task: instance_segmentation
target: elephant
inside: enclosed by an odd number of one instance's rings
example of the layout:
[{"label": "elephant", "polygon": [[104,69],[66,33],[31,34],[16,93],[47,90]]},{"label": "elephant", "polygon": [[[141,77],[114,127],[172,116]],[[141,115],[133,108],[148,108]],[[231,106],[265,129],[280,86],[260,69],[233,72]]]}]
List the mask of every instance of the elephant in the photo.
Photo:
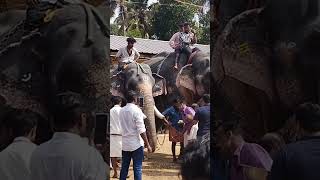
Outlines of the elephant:
[{"label": "elephant", "polygon": [[[48,121],[51,119],[51,114],[54,109],[56,95],[65,92],[70,91],[81,94],[90,108],[97,113],[108,113],[109,105],[108,101],[110,96],[109,89],[109,57],[107,53],[109,48],[109,28],[107,25],[107,19],[102,17],[108,17],[109,10],[108,7],[103,5],[97,8],[86,3],[80,2],[68,3],[55,9],[49,14],[43,18],[43,23],[36,29],[30,32],[25,32],[24,26],[17,26],[4,33],[0,37],[0,42],[8,43],[4,47],[0,49],[0,96],[4,98],[8,105],[14,108],[26,108],[39,113]],[[22,9],[20,15],[24,13],[24,17],[20,17],[22,21],[26,18],[25,11]],[[46,131],[51,134],[51,128]],[[42,139],[38,144],[47,140]],[[5,24],[12,24],[12,22],[6,22]],[[19,34],[11,32],[24,32]],[[42,135],[50,138],[50,135]]]},{"label": "elephant", "polygon": [[[316,30],[319,25],[318,15],[312,10],[315,4],[311,5],[316,1],[309,1],[306,5],[301,1],[285,1],[288,6],[284,6],[283,2],[270,0],[265,8],[254,9],[243,12],[230,20],[221,34],[218,38],[214,47],[211,64],[212,68],[213,90],[213,95],[215,111],[215,119],[223,119],[223,116],[234,112],[242,116],[241,124],[244,130],[246,139],[255,142],[267,132],[274,131],[280,131],[284,125],[286,120],[290,118],[295,108],[300,104],[307,101],[315,102],[319,103],[319,87],[317,87],[318,77],[312,77],[311,72],[315,73],[319,68],[319,64],[315,57],[319,57],[317,50],[319,38],[317,30]],[[299,20],[293,30],[294,22],[291,20],[283,26],[278,27],[271,22],[283,22],[293,17]],[[278,8],[282,11],[271,11]],[[299,13],[295,12],[302,7]]]},{"label": "elephant", "polygon": [[174,53],[163,52],[153,57],[148,61],[143,62],[151,66],[152,72],[158,74],[166,79],[166,82],[168,94],[164,97],[160,97],[158,101],[163,101],[160,103],[164,103],[164,105],[160,105],[160,107],[168,108],[168,104],[165,104],[165,102],[172,102],[173,99],[178,96],[183,96],[189,105],[195,102],[205,93],[210,93],[210,86],[203,86],[203,84],[210,85],[210,55],[206,53],[199,51],[196,55],[191,58],[192,62],[193,63],[186,65],[188,60],[185,54],[182,53],[179,66],[182,67],[179,71],[173,70],[175,55]]},{"label": "elephant", "polygon": [[157,111],[154,101],[154,97],[164,94],[166,94],[166,80],[162,77],[152,72],[150,67],[147,64],[131,63],[120,73],[116,73],[117,71],[116,69],[113,73],[113,75],[111,78],[111,88],[110,90],[113,96],[119,96],[125,99],[127,91],[133,91],[139,93],[143,98],[143,107],[142,109],[147,118],[145,121],[147,132],[147,136],[151,147],[153,152],[156,150],[157,144],[157,137],[155,121],[155,111]]}]

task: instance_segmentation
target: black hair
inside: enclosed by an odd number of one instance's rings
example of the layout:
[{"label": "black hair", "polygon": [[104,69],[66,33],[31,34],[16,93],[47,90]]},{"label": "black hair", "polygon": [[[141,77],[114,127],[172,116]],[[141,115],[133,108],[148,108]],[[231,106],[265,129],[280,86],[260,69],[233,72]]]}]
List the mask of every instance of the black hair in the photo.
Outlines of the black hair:
[{"label": "black hair", "polygon": [[12,110],[6,114],[4,121],[5,126],[10,129],[11,129],[14,137],[24,136],[28,135],[33,128],[37,126],[39,119],[40,121],[41,116],[38,114],[30,110],[26,109],[14,109]]},{"label": "black hair", "polygon": [[84,113],[88,115],[91,115],[90,110],[86,107],[84,102],[80,94],[75,93],[71,92],[66,92],[68,93],[63,93],[58,95],[57,98],[57,103],[55,107],[54,114],[53,122],[54,126],[57,130],[68,130],[76,125],[81,119],[81,115]]},{"label": "black hair", "polygon": [[205,103],[210,103],[210,94],[204,94],[202,98]]},{"label": "black hair", "polygon": [[214,129],[219,129],[217,128],[222,127],[225,132],[230,131],[231,131],[235,134],[239,134],[238,135],[242,133],[242,131],[240,123],[242,119],[242,117],[238,114],[234,112],[226,114],[225,114],[223,118],[225,119],[216,121],[216,123]]},{"label": "black hair", "polygon": [[179,103],[183,103],[184,99],[181,97],[175,97],[172,102],[174,104]]},{"label": "black hair", "polygon": [[200,178],[203,179],[210,179],[210,137],[208,136],[204,136],[204,138],[193,142],[189,143],[185,149],[180,171],[182,177],[186,180],[191,180]]},{"label": "black hair", "polygon": [[118,96],[116,96],[112,98],[112,101],[114,105],[118,105],[118,104],[122,103],[122,98]]},{"label": "black hair", "polygon": [[180,28],[181,28],[185,25],[183,23],[179,23],[178,26]]},{"label": "black hair", "polygon": [[127,103],[132,103],[136,100],[134,99],[139,95],[137,93],[133,91],[129,91],[127,94],[127,99],[126,97]]},{"label": "black hair", "polygon": [[296,109],[295,113],[297,121],[298,121],[302,128],[309,132],[315,132],[320,131],[320,107],[318,104],[314,104],[309,102],[302,104]]},{"label": "black hair", "polygon": [[133,37],[129,37],[128,39],[127,37],[127,42],[129,43],[133,43],[132,44],[136,43],[136,41]]}]

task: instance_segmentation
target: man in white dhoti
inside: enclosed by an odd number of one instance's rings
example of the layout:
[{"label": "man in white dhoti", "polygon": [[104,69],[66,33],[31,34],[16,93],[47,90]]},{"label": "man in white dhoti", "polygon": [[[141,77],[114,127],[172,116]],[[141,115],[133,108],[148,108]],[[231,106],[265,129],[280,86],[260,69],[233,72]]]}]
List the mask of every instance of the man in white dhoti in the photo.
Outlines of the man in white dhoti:
[{"label": "man in white dhoti", "polygon": [[114,172],[113,178],[118,178],[118,171],[117,173],[118,165],[118,161],[122,156],[122,144],[121,125],[119,119],[119,113],[121,109],[122,100],[121,97],[115,97],[113,100],[114,106],[111,110],[110,108],[110,154],[111,162]]}]

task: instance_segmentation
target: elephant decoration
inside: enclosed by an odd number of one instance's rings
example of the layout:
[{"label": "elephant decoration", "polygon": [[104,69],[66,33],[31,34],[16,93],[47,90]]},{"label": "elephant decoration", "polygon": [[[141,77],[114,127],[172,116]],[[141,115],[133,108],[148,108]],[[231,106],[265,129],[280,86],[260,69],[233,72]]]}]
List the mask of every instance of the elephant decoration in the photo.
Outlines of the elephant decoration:
[{"label": "elephant decoration", "polygon": [[[7,100],[7,105],[16,108],[27,108],[40,114],[46,119],[50,119],[53,106],[55,103],[55,96],[60,93],[70,91],[81,94],[84,98],[89,106],[97,113],[108,113],[109,87],[109,62],[108,58],[109,40],[109,29],[107,21],[104,17],[108,17],[109,10],[108,7],[103,5],[96,8],[86,3],[75,1],[75,3],[69,3],[53,10],[50,15],[43,18],[43,22],[38,28],[28,32],[20,26],[15,26],[14,22],[24,22],[26,18],[26,11],[21,10],[20,17],[10,18],[15,20],[12,22],[0,21],[6,25],[13,24],[7,33],[5,32],[0,35],[0,42],[4,42],[8,44],[0,50],[0,75],[1,81],[0,96]],[[24,33],[14,34],[15,31]],[[7,12],[7,16],[11,14],[11,12]],[[47,132],[51,132],[50,128]]]},{"label": "elephant decoration", "polygon": [[[319,87],[314,87],[317,83],[317,78],[311,78],[310,71],[314,72],[318,68],[320,64],[305,57],[307,49],[313,49],[316,58],[320,56],[315,52],[316,47],[310,48],[306,48],[308,43],[306,41],[311,34],[310,29],[316,29],[312,26],[318,27],[319,21],[314,20],[310,25],[310,16],[316,16],[305,9],[297,14],[295,10],[301,8],[310,8],[315,7],[310,0],[307,5],[300,1],[286,1],[287,6],[284,6],[283,1],[270,1],[268,5],[264,8],[255,9],[246,11],[236,16],[230,20],[221,34],[216,41],[213,52],[212,61],[213,96],[215,109],[215,115],[217,119],[223,119],[223,116],[232,111],[240,114],[243,118],[242,125],[246,133],[245,136],[249,141],[257,141],[264,133],[277,130],[281,128],[286,120],[290,117],[293,110],[300,104],[307,101],[318,102],[318,95]],[[286,18],[290,18],[290,14],[298,16],[299,22],[294,29],[289,28],[295,24],[291,21],[280,28],[276,27],[270,27],[273,21],[278,22],[284,22]],[[271,9],[277,8],[283,7],[282,12],[271,13]],[[278,34],[287,34],[280,38]]]},{"label": "elephant decoration", "polygon": [[154,97],[165,94],[167,93],[166,86],[166,80],[162,76],[152,73],[151,69],[148,64],[131,63],[120,73],[116,74],[117,70],[112,74],[114,74],[111,78],[111,88],[110,90],[113,96],[119,96],[125,99],[127,91],[133,91],[139,93],[143,98],[143,107],[142,109],[145,114],[147,118],[145,122],[147,131],[147,135],[150,145],[154,153],[157,145],[157,137],[155,121],[155,108]]}]

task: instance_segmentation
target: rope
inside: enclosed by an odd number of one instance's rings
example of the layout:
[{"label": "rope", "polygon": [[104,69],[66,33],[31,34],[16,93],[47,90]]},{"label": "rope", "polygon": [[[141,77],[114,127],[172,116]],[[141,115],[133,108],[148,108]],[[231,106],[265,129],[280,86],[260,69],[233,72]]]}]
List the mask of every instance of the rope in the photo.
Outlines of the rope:
[{"label": "rope", "polygon": [[[165,60],[169,57],[171,53],[168,54],[168,55],[163,58],[165,59],[162,59],[160,65],[159,65],[157,70],[157,74],[159,74],[160,71]],[[159,52],[159,54],[160,54],[160,53]]]}]

